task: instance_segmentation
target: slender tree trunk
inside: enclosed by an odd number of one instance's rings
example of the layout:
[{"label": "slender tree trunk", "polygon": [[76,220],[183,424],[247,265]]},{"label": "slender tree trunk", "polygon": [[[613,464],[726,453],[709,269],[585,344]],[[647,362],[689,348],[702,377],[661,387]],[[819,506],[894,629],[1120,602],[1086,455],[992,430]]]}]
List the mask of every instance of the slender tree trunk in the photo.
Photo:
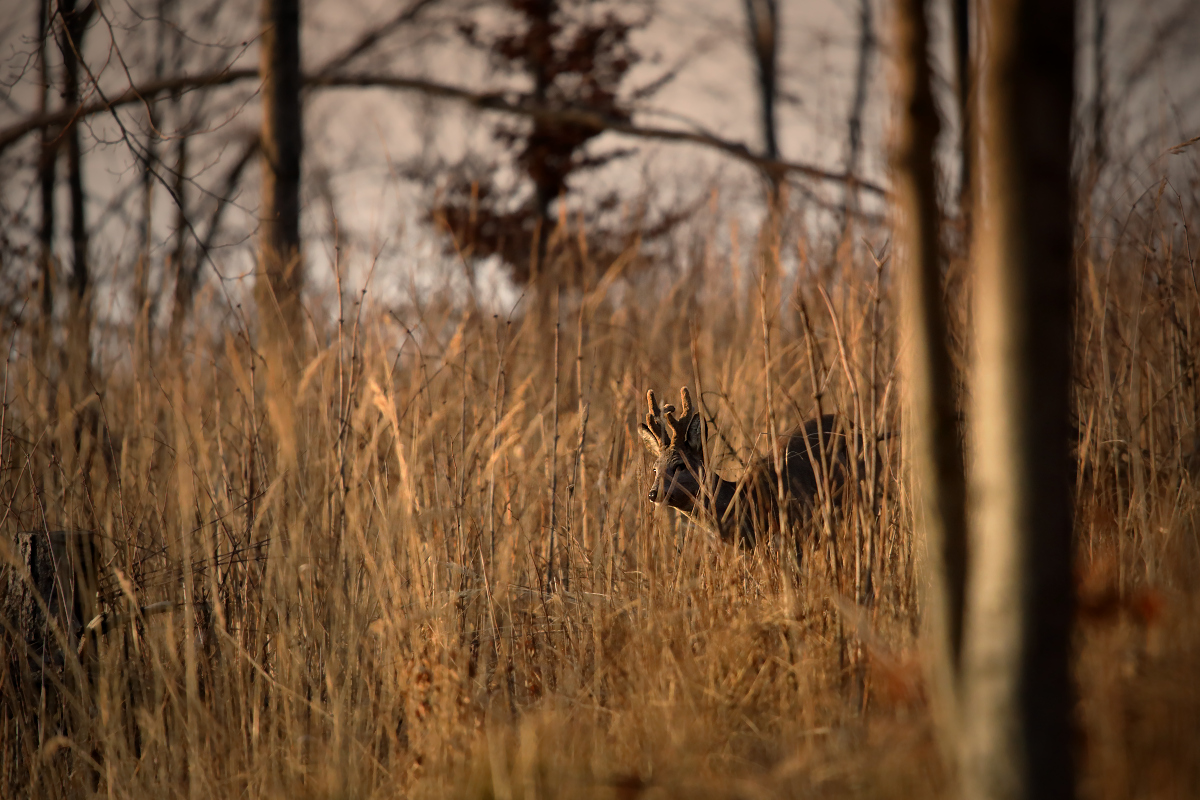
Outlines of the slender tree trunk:
[{"label": "slender tree trunk", "polygon": [[851,177],[851,181],[844,187],[844,199],[842,211],[842,225],[841,238],[845,237],[858,206],[857,188],[852,179],[859,171],[862,145],[862,121],[869,87],[870,65],[875,43],[875,38],[871,0],[860,0],[860,25],[859,52],[855,83],[855,89],[848,122],[848,149],[846,163],[846,175]]},{"label": "slender tree trunk", "polygon": [[268,336],[296,347],[302,343],[302,271],[299,228],[302,139],[300,31],[300,0],[262,0],[261,70],[262,78],[262,195],[260,225],[261,264],[256,289],[261,318]]},{"label": "slender tree trunk", "polygon": [[[779,12],[777,0],[744,0],[750,48],[755,65],[758,84],[761,136],[764,156],[774,162],[780,158],[777,129],[776,108],[778,89]],[[787,203],[785,190],[786,176],[782,171],[772,170],[766,175],[769,185],[767,201],[768,218],[761,244],[765,247],[777,249],[782,227],[782,217]],[[773,299],[777,296],[778,275],[773,260],[777,253],[763,253],[764,276],[768,282],[768,296]]]},{"label": "slender tree trunk", "polygon": [[958,675],[961,650],[966,559],[966,521],[965,488],[952,366],[943,307],[939,229],[940,223],[934,156],[939,127],[932,89],[928,48],[929,30],[923,0],[899,0],[896,11],[897,99],[901,111],[892,156],[897,206],[903,294],[903,321],[909,343],[906,368],[910,408],[908,432],[911,441],[919,523],[927,544],[929,573],[925,612],[931,645],[929,666],[943,748],[949,760],[954,758],[958,724]]},{"label": "slender tree trunk", "polygon": [[[157,168],[160,162],[159,150],[161,145],[159,102],[157,96],[146,97],[148,131],[143,155],[142,176],[143,213],[141,246],[135,270],[133,293],[133,304],[136,317],[135,336],[137,358],[148,363],[153,357],[152,323],[156,315],[155,298],[150,289],[154,235],[154,190]],[[156,29],[153,74],[155,80],[162,80],[165,68],[165,22],[169,17],[169,0],[158,0],[155,24]]]},{"label": "slender tree trunk", "polygon": [[775,108],[777,95],[778,0],[744,0],[746,12],[750,45],[755,64],[758,83],[761,132],[764,156],[772,161],[778,160],[779,154]]},{"label": "slender tree trunk", "polygon": [[987,38],[987,60],[981,76],[981,205],[976,225],[978,273],[976,296],[977,357],[974,399],[973,533],[964,657],[963,776],[968,798],[1069,798],[1074,796],[1073,695],[1069,664],[1073,601],[1069,407],[1072,280],[1071,156],[1070,133],[1074,84],[1075,13],[1071,0],[1012,0],[982,4],[980,29]]},{"label": "slender tree trunk", "polygon": [[151,346],[150,327],[153,315],[150,293],[150,277],[153,242],[153,215],[155,167],[158,160],[157,129],[159,124],[155,99],[147,98],[149,108],[148,119],[150,131],[146,141],[142,167],[142,218],[141,244],[135,265],[134,282],[132,297],[135,316],[135,349],[139,364],[151,358]]},{"label": "slender tree trunk", "polygon": [[[83,161],[78,123],[71,123],[65,130],[68,168],[68,184],[71,207],[72,269],[69,281],[69,301],[66,351],[68,380],[78,399],[86,389],[87,376],[90,368],[91,294],[88,254],[88,236],[85,213],[86,197],[83,178]],[[92,2],[82,9],[77,9],[75,0],[61,0],[59,10],[62,20],[60,45],[63,61],[63,99],[68,108],[78,107],[80,99],[80,62],[84,34],[96,7]]]},{"label": "slender tree trunk", "polygon": [[187,200],[188,130],[178,131],[175,151],[175,191],[177,205],[171,263],[174,276],[173,302],[169,332],[169,346],[176,354],[182,343],[183,325],[190,312],[195,290],[197,270],[189,261],[186,247],[188,227],[187,223],[188,205]]},{"label": "slender tree trunk", "polygon": [[[172,115],[175,122],[174,187],[176,206],[170,262],[174,280],[171,319],[168,332],[168,345],[173,355],[179,355],[182,345],[183,325],[189,315],[195,291],[198,269],[188,258],[189,215],[190,211],[188,196],[189,142],[195,120],[185,120],[183,98],[177,91],[171,98]],[[171,49],[172,70],[176,75],[184,72],[183,20],[175,0],[163,0],[162,16],[166,19],[173,19]],[[248,155],[239,166],[239,174],[249,159]]]},{"label": "slender tree trunk", "polygon": [[[49,350],[54,308],[55,271],[54,266],[55,201],[58,130],[46,127],[41,132],[38,171],[41,211],[39,232],[40,304],[41,318],[38,349],[43,354]],[[48,112],[53,82],[49,62],[49,43],[53,35],[50,14],[50,0],[39,0],[39,20],[38,61],[41,84],[39,96],[39,111],[44,114]],[[39,357],[39,363],[45,368],[44,358]]]},{"label": "slender tree trunk", "polygon": [[[761,135],[764,156],[774,161],[779,159],[776,116],[779,13],[777,0],[744,0],[750,51],[755,64],[758,87]],[[767,171],[767,216],[759,236],[757,257],[761,286],[764,320],[773,319],[779,306],[779,253],[786,199],[784,174],[776,170]]]},{"label": "slender tree trunk", "polygon": [[[146,326],[149,301],[149,276],[153,242],[154,165],[157,160],[157,146],[154,140],[154,134],[150,134],[146,143],[143,157],[141,181],[142,199],[142,222],[141,239],[138,256],[135,265],[133,293],[133,305],[137,320],[137,337],[142,340],[147,332],[142,329]],[[155,100],[147,99],[151,109],[148,121],[152,128],[156,128],[158,124],[154,108]]]}]

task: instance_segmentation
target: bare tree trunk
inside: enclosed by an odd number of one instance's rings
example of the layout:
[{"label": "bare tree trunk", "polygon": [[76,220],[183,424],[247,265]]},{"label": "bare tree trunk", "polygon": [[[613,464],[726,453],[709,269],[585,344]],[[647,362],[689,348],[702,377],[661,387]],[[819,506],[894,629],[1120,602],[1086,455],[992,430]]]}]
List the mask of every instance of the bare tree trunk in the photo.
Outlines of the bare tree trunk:
[{"label": "bare tree trunk", "polygon": [[1069,426],[1072,254],[1070,125],[1073,101],[1075,12],[1071,0],[1012,0],[981,5],[981,30],[986,36],[986,65],[981,75],[981,208],[976,226],[978,273],[976,296],[977,359],[973,426],[975,439],[973,533],[964,657],[963,772],[967,796],[979,798],[1069,798],[1074,796],[1073,695],[1069,664],[1072,607],[1072,533]]},{"label": "bare tree trunk", "polygon": [[260,314],[268,335],[297,348],[302,342],[302,310],[300,305],[302,282],[299,223],[302,140],[300,30],[299,0],[262,0],[261,70],[262,80],[262,195],[260,223],[261,264],[256,290]]},{"label": "bare tree trunk", "polygon": [[[57,143],[58,131],[52,127],[41,130],[38,170],[41,211],[39,232],[40,304],[41,319],[38,334],[39,364],[44,368],[44,354],[49,351],[54,307],[55,272],[54,251],[56,170],[58,152]],[[53,81],[50,68],[48,46],[52,36],[50,0],[39,0],[38,60],[41,84],[39,95],[39,112],[48,113]]]},{"label": "bare tree trunk", "polygon": [[[183,98],[178,91],[172,94],[172,109],[175,122],[174,191],[176,206],[170,268],[174,278],[171,319],[168,334],[168,347],[173,355],[178,355],[182,346],[183,325],[190,312],[197,282],[198,266],[188,260],[187,240],[190,232],[189,217],[190,209],[188,197],[189,141],[194,125],[194,120],[184,120]],[[175,17],[175,23],[172,27],[172,69],[175,74],[182,74],[184,69],[183,20]],[[174,0],[163,0],[163,18],[178,16],[178,8]],[[238,165],[239,176],[251,156],[247,155]]]},{"label": "bare tree trunk", "polygon": [[[749,39],[758,79],[761,133],[765,157],[773,161],[778,159],[779,154],[775,108],[777,92],[778,7],[776,0],[745,0]],[[773,177],[774,181],[778,182],[778,177]]]},{"label": "bare tree trunk", "polygon": [[923,0],[898,0],[896,12],[897,98],[901,112],[892,157],[898,214],[903,296],[903,322],[910,342],[906,367],[910,408],[909,433],[918,503],[918,516],[928,549],[928,590],[924,615],[932,644],[930,667],[937,719],[945,753],[952,761],[958,726],[958,675],[961,652],[966,555],[965,483],[953,378],[943,306],[937,190],[934,151],[940,127],[934,102],[928,47],[929,31]]},{"label": "bare tree trunk", "polygon": [[850,226],[851,217],[857,212],[858,198],[853,178],[858,172],[862,146],[862,122],[868,91],[871,58],[875,45],[875,38],[871,0],[860,0],[860,27],[859,52],[854,93],[848,123],[848,148],[845,174],[852,179],[844,187],[841,237],[844,238]]},{"label": "bare tree trunk", "polygon": [[[764,157],[772,161],[779,160],[776,117],[778,44],[779,18],[777,0],[744,0],[750,51],[755,64],[758,84],[761,136]],[[784,210],[786,205],[785,175],[777,170],[764,170],[768,183],[766,203],[767,213],[757,244],[757,259],[761,283],[760,289],[763,303],[764,320],[771,320],[779,306],[779,252]]]},{"label": "bare tree trunk", "polygon": [[[146,97],[148,134],[142,158],[142,198],[143,202],[142,237],[140,251],[135,266],[133,294],[133,306],[135,314],[135,352],[139,367],[151,360],[152,352],[151,326],[154,315],[150,291],[150,278],[153,242],[153,215],[155,170],[159,161],[160,122],[157,96]],[[155,80],[161,80],[164,71],[163,24],[166,18],[167,0],[159,0],[157,10],[154,69],[153,73]]]},{"label": "bare tree trunk", "polygon": [[187,256],[188,206],[186,193],[188,161],[188,130],[182,130],[177,133],[175,160],[175,192],[177,205],[171,263],[174,274],[173,303],[168,337],[169,347],[173,353],[178,353],[182,340],[183,325],[190,312],[194,295],[198,270],[190,263]]},{"label": "bare tree trunk", "polygon": [[[142,191],[142,225],[140,246],[135,265],[132,298],[135,315],[135,337],[140,359],[147,354],[149,313],[149,277],[153,238],[154,165],[157,160],[157,146],[152,132],[145,145],[142,161],[141,187]],[[150,109],[148,122],[153,129],[158,125],[154,99],[147,99]]]},{"label": "bare tree trunk", "polygon": [[[65,131],[68,162],[68,184],[71,206],[72,269],[70,283],[66,352],[68,380],[78,398],[85,390],[90,364],[91,300],[88,255],[88,234],[86,224],[81,145],[78,123],[70,123]],[[94,2],[81,9],[76,9],[76,0],[60,0],[59,10],[62,20],[60,45],[63,61],[63,98],[67,108],[78,107],[80,99],[80,63],[84,33],[95,10]]]},{"label": "bare tree trunk", "polygon": [[281,470],[290,470],[303,446],[296,438],[305,434],[295,423],[291,375],[302,361],[304,348],[303,311],[301,304],[302,276],[299,224],[302,141],[300,27],[300,0],[262,0],[261,66],[263,112],[261,138],[263,172],[260,227],[261,261],[255,288],[260,317],[260,340],[266,364],[267,401],[278,437]]}]

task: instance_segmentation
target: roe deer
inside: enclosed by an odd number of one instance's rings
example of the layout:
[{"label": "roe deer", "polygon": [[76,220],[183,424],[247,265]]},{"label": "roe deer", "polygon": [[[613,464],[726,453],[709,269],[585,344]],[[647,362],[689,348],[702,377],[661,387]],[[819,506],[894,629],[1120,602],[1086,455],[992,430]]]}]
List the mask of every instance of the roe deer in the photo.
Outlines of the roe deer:
[{"label": "roe deer", "polygon": [[[673,507],[698,524],[716,532],[723,542],[753,547],[762,534],[779,534],[779,476],[773,456],[760,457],[751,463],[741,481],[724,480],[704,462],[704,422],[694,408],[687,387],[680,389],[682,408],[677,418],[673,406],[665,404],[660,410],[653,391],[647,391],[648,412],[645,424],[638,424],[641,438],[656,461],[648,497],[651,502]],[[779,438],[778,446],[782,449],[782,487],[791,520],[806,519],[825,477],[821,464],[829,465],[826,486],[835,497],[844,486],[849,465],[845,434],[837,431],[837,418],[831,414],[807,421],[803,427]]]}]

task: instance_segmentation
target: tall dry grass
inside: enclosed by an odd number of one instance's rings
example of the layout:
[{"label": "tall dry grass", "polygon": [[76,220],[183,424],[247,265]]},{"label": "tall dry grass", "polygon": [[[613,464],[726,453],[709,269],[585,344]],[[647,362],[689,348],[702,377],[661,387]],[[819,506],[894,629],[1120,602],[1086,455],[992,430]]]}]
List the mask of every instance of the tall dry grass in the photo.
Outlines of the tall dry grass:
[{"label": "tall dry grass", "polygon": [[[919,644],[922,542],[914,540],[903,462],[901,427],[892,268],[849,246],[816,264],[800,258],[799,278],[776,282],[780,254],[765,246],[746,264],[699,246],[685,269],[628,274],[596,264],[597,283],[509,318],[474,306],[465,292],[435,292],[390,309],[350,300],[312,329],[313,342],[284,387],[268,387],[264,362],[237,327],[197,337],[183,355],[113,359],[97,374],[94,393],[76,398],[19,344],[8,364],[2,459],[3,541],[24,529],[82,528],[102,533],[102,604],[118,624],[95,643],[94,663],[38,673],[13,630],[6,630],[0,712],[0,794],[6,797],[333,797],[938,796],[945,782],[925,703]],[[1200,566],[1195,487],[1200,297],[1178,212],[1160,202],[1128,228],[1105,261],[1082,259],[1078,336],[1078,526],[1081,615],[1077,645],[1084,794],[1090,797],[1188,797],[1200,790]],[[729,477],[780,433],[820,411],[836,411],[880,439],[880,460],[865,458],[857,491],[815,510],[791,543],[747,553],[726,548],[644,500],[647,461],[635,432],[646,387],[672,393],[687,383],[720,434],[712,442]],[[963,354],[969,343],[969,280],[948,294]],[[150,616],[137,610],[163,600],[174,610]]]}]

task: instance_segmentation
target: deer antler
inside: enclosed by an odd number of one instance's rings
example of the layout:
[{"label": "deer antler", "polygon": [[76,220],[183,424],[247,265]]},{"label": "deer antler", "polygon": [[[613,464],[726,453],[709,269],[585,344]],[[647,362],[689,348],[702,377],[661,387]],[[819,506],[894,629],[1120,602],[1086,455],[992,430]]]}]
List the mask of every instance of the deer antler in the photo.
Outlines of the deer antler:
[{"label": "deer antler", "polygon": [[652,435],[660,448],[667,446],[669,441],[667,433],[661,422],[662,415],[653,390],[647,390],[647,399],[648,411],[645,422],[641,427]]},{"label": "deer antler", "polygon": [[648,411],[644,427],[653,435],[662,447],[671,447],[676,445],[682,435],[686,440],[686,432],[696,412],[693,406],[690,394],[686,387],[681,387],[680,394],[682,408],[679,417],[675,416],[675,406],[666,403],[660,409],[652,389],[647,392]]}]

